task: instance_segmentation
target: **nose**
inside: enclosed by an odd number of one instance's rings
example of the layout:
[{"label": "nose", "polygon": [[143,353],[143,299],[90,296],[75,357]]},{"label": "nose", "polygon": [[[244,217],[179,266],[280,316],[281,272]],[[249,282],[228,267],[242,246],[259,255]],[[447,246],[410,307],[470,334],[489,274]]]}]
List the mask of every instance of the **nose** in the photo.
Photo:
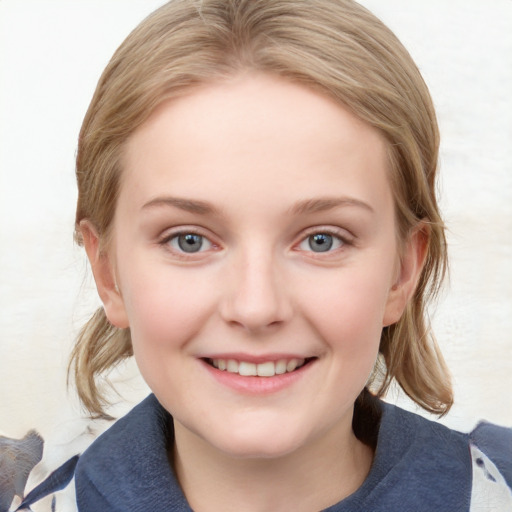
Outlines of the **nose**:
[{"label": "nose", "polygon": [[292,304],[286,289],[282,273],[271,254],[257,251],[248,251],[239,257],[230,270],[229,275],[229,282],[221,304],[221,315],[226,322],[233,326],[237,326],[251,332],[262,332],[276,327],[288,321],[292,314]]}]

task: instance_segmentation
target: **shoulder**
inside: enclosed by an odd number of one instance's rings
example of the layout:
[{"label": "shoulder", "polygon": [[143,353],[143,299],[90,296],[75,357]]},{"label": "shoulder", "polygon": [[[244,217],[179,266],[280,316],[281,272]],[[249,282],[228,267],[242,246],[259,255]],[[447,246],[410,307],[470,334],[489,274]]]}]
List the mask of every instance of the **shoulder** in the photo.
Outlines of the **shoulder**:
[{"label": "shoulder", "polygon": [[127,460],[140,455],[139,446],[143,446],[145,451],[152,450],[165,441],[161,422],[166,420],[161,412],[155,397],[150,395],[127,414],[118,420],[92,443],[80,458],[77,468],[77,475],[92,473],[97,474],[104,470],[111,470],[114,463],[122,468]]},{"label": "shoulder", "polygon": [[94,512],[101,510],[110,512],[130,510],[134,512],[149,512],[162,510],[162,503],[169,503],[175,505],[174,510],[187,510],[182,494],[169,462],[169,437],[172,433],[172,418],[161,406],[152,394],[121,419],[120,419],[98,438],[81,456],[75,474],[75,485],[79,512]]},{"label": "shoulder", "polygon": [[487,422],[480,422],[470,435],[470,441],[472,445],[480,450],[493,461],[506,480],[508,485],[512,488],[512,428],[501,427]]},{"label": "shoulder", "polygon": [[512,429],[498,426],[487,422],[481,422],[470,434],[470,446],[473,470],[473,478],[471,507],[471,512],[490,510],[512,510]]},{"label": "shoulder", "polygon": [[419,503],[429,498],[429,507],[436,501],[436,510],[481,512],[492,510],[503,512],[512,510],[512,429],[498,426],[487,422],[482,422],[471,432],[467,434],[453,430],[441,424],[392,406],[385,404],[379,441],[385,443],[385,453],[392,453],[398,449],[389,446],[400,446],[400,459],[396,458],[392,473],[407,485],[402,490],[410,492]]},{"label": "shoulder", "polygon": [[434,474],[446,469],[456,469],[460,471],[471,466],[468,447],[470,438],[468,434],[451,429],[438,422],[389,404],[383,404],[383,417],[378,440],[388,446],[400,446],[400,460],[408,460],[413,467],[417,465],[416,460],[422,461],[421,463],[434,470]]},{"label": "shoulder", "polygon": [[469,449],[469,435],[452,430],[441,424],[387,403],[380,402],[381,416],[374,461],[368,477],[359,490],[332,511],[367,511],[413,510],[417,512],[468,512],[470,503],[472,471],[471,457]]}]

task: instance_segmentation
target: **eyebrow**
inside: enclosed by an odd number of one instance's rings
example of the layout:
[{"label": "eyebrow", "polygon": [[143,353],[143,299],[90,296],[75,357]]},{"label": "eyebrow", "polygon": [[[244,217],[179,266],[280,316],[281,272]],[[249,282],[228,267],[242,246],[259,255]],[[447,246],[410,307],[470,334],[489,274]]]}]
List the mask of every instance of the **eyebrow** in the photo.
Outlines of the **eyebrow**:
[{"label": "eyebrow", "polygon": [[164,206],[170,206],[192,213],[204,215],[210,214],[211,215],[219,215],[219,210],[209,203],[204,201],[187,199],[166,196],[164,197],[158,197],[151,200],[143,205],[141,209],[147,209],[158,208]]},{"label": "eyebrow", "polygon": [[[369,204],[355,198],[347,197],[325,197],[299,201],[294,205],[289,210],[292,215],[309,214],[321,212],[341,207],[357,207],[362,208],[374,214],[374,210]],[[159,208],[163,206],[174,207],[192,213],[203,215],[220,215],[220,211],[210,203],[203,201],[166,196],[164,197],[158,197],[151,200],[143,205],[142,209],[146,209]]]},{"label": "eyebrow", "polygon": [[309,199],[300,201],[291,208],[291,214],[304,214],[321,212],[341,207],[357,207],[362,208],[374,214],[374,209],[367,203],[358,199],[349,197],[325,197],[323,198]]}]

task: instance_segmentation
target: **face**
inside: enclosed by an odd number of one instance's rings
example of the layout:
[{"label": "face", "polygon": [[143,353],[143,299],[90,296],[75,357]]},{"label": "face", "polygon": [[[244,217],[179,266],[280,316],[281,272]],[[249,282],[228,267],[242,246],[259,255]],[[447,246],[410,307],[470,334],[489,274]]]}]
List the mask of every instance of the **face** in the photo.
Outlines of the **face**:
[{"label": "face", "polygon": [[120,327],[130,327],[135,357],[141,373],[164,407],[173,415],[177,429],[195,437],[211,449],[239,457],[277,457],[311,446],[331,433],[350,430],[354,400],[365,385],[376,360],[382,327],[397,321],[413,288],[417,258],[414,246],[398,258],[393,196],[389,185],[385,143],[379,133],[327,97],[296,84],[265,75],[244,75],[228,81],[204,86],[161,106],[128,142],[108,261],[94,261],[95,240],[89,231],[85,239],[109,321]]}]

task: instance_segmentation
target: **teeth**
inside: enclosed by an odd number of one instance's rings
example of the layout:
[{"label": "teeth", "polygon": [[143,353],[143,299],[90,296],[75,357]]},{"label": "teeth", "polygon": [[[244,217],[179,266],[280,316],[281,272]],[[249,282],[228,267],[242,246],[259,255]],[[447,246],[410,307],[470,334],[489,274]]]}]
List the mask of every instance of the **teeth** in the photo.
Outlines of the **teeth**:
[{"label": "teeth", "polygon": [[239,369],[239,365],[237,361],[231,359],[227,361],[226,368],[228,372],[233,373],[238,373]]},{"label": "teeth", "polygon": [[278,374],[282,374],[286,373],[287,365],[287,364],[286,360],[278,360],[275,366],[275,373]]},{"label": "teeth", "polygon": [[265,362],[267,363],[262,363],[257,365],[257,375],[261,377],[271,377],[275,375],[275,364],[272,362]]},{"label": "teeth", "polygon": [[237,373],[242,376],[250,376],[271,377],[289,372],[291,372],[300,367],[305,363],[305,359],[292,358],[288,360],[284,359],[276,361],[269,361],[257,364],[243,361],[238,361],[231,359],[214,359],[211,361],[214,367],[222,371],[226,371],[230,373]]},{"label": "teeth", "polygon": [[291,372],[296,369],[297,365],[297,360],[295,359],[293,359],[287,362],[286,368],[287,372]]},{"label": "teeth", "polygon": [[243,376],[256,376],[257,374],[257,367],[255,363],[240,362],[239,364],[238,373]]}]

